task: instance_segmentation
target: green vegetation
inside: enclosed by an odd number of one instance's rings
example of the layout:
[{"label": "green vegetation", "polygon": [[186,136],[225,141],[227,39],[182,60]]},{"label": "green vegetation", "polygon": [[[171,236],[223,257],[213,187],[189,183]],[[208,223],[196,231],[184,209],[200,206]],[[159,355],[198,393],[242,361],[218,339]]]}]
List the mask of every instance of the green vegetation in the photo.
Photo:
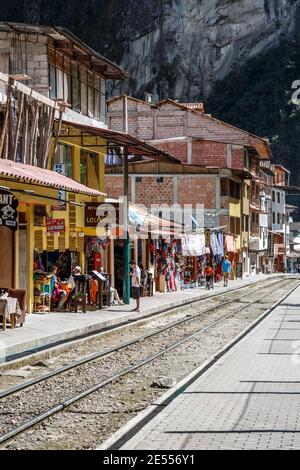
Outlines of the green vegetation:
[{"label": "green vegetation", "polygon": [[292,83],[296,80],[300,80],[300,34],[293,39],[283,42],[264,54],[248,61],[247,65],[237,72],[232,73],[224,81],[216,83],[211,97],[206,104],[206,111],[223,120],[263,137],[269,137],[275,161],[285,165],[292,173],[292,184],[300,184],[300,107],[293,104],[291,100],[293,92]]}]

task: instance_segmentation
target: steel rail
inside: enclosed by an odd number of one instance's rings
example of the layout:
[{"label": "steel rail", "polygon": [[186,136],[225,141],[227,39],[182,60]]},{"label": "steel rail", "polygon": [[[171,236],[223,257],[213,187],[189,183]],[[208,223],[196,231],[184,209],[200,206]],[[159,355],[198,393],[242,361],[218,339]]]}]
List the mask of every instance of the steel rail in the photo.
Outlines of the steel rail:
[{"label": "steel rail", "polygon": [[[279,281],[267,284],[268,279],[264,280],[258,281],[242,286],[228,289],[226,292],[221,292],[187,300],[184,304],[171,307],[167,306],[156,312],[149,313],[137,318],[124,320],[117,324],[108,326],[96,331],[87,332],[76,338],[68,338],[46,346],[38,348],[35,350],[26,351],[15,361],[19,361],[29,356],[34,353],[45,352],[50,351],[54,348],[63,344],[72,346],[73,342],[84,341],[90,339],[97,339],[100,335],[117,331],[121,328],[131,325],[135,326],[141,322],[166,314],[171,311],[177,312],[183,308],[197,303],[203,303],[208,300],[217,298],[229,294],[233,294],[238,291],[253,287],[260,283],[266,284],[268,286]],[[9,359],[6,364],[8,364],[13,360]],[[0,371],[3,364],[4,363],[0,363]],[[288,279],[292,279],[290,276]],[[15,363],[11,364],[15,366]]]},{"label": "steel rail", "polygon": [[[240,300],[249,295],[249,291],[241,296],[222,302],[215,306],[206,309],[196,314],[176,321],[155,330],[150,333],[145,334],[128,341],[121,343],[120,344],[85,357],[77,361],[32,379],[0,392],[0,399],[4,398],[26,389],[54,377],[91,362],[109,355],[113,353],[148,339],[184,323],[192,321],[203,315]],[[263,287],[266,288],[271,287],[283,281],[279,280],[271,283]],[[258,288],[251,292],[251,295],[262,290],[262,288]],[[172,307],[169,311],[173,311]],[[225,295],[223,293],[219,295]],[[198,301],[194,302],[198,304]]]},{"label": "steel rail", "polygon": [[[262,296],[258,299],[252,301],[206,326],[198,330],[192,334],[178,341],[149,357],[135,364],[123,369],[105,380],[91,387],[51,408],[47,411],[29,420],[11,431],[0,436],[0,444],[2,444],[13,438],[24,431],[29,429],[50,417],[67,408],[77,402],[103,388],[107,385],[142,367],[147,364],[171,351],[194,338],[198,335],[206,331],[216,325],[238,313],[248,308],[252,305],[258,303],[266,297],[270,295],[270,292]],[[292,288],[285,297],[286,299],[300,284],[299,282],[298,284]]]}]

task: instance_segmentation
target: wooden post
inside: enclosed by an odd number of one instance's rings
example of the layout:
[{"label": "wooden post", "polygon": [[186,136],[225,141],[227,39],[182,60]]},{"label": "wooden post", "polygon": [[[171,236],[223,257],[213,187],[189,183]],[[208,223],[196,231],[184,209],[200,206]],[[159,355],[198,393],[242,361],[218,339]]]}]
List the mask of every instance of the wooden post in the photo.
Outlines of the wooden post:
[{"label": "wooden post", "polygon": [[25,108],[25,115],[23,127],[23,131],[22,148],[22,160],[25,165],[27,163],[28,145],[28,124],[29,116],[28,101],[26,97]]},{"label": "wooden post", "polygon": [[7,135],[7,130],[11,104],[11,97],[13,86],[14,81],[11,79],[9,79],[7,94],[6,110],[0,140],[0,159],[2,156],[5,139]]},{"label": "wooden post", "polygon": [[39,105],[37,104],[34,108],[32,119],[31,131],[30,140],[29,162],[30,165],[34,165],[34,157],[35,153],[34,146],[36,138],[38,123],[39,109]]},{"label": "wooden post", "polygon": [[46,143],[43,161],[43,168],[47,169],[48,163],[49,152],[52,135],[53,126],[55,117],[55,108],[51,108],[53,109],[51,110],[46,133]]},{"label": "wooden post", "polygon": [[12,156],[12,160],[15,161],[16,161],[16,156],[18,143],[20,130],[23,114],[24,105],[24,101],[25,95],[22,93],[20,93],[21,95],[19,104],[18,117],[15,135],[14,138],[13,151]]},{"label": "wooden post", "polygon": [[59,141],[59,137],[61,132],[62,124],[62,119],[64,110],[65,112],[65,108],[61,103],[59,106],[59,118],[57,134],[55,138],[55,140],[53,156],[54,162],[57,153]]},{"label": "wooden post", "polygon": [[125,231],[124,236],[123,266],[124,270],[123,279],[124,286],[123,287],[123,300],[126,305],[130,305],[130,278],[129,274],[130,266],[129,267],[130,259],[130,243],[128,222],[129,200],[128,201],[129,192],[128,169],[128,152],[126,147],[123,153],[123,195],[124,199],[123,204],[123,209],[125,217],[124,224],[125,225],[124,230]]}]

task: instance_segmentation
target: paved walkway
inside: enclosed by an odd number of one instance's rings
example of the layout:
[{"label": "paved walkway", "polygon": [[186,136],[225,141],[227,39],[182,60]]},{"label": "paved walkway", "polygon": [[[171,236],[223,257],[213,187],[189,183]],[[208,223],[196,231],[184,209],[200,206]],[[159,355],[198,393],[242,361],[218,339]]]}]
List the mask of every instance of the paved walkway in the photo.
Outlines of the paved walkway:
[{"label": "paved walkway", "polygon": [[[49,346],[58,344],[65,341],[75,339],[93,332],[99,332],[104,329],[130,320],[136,318],[137,314],[132,312],[134,305],[129,306],[121,306],[113,307],[100,311],[84,313],[55,313],[42,315],[34,314],[27,317],[24,327],[13,330],[8,329],[4,332],[0,330],[0,363],[6,362],[9,359],[21,356],[29,352],[37,351]],[[184,305],[192,300],[200,299],[208,295],[205,288],[197,288],[174,293],[157,294],[152,298],[142,299],[142,307],[140,317],[144,316],[170,308]],[[236,288],[260,280],[268,279],[271,276],[260,275],[244,279],[231,282],[229,288]],[[224,291],[222,284],[218,284],[212,293],[216,293]]]},{"label": "paved walkway", "polygon": [[121,449],[168,450],[179,449],[191,450],[210,449],[300,449],[300,287],[293,293],[247,336],[230,350],[213,366],[165,408]]}]

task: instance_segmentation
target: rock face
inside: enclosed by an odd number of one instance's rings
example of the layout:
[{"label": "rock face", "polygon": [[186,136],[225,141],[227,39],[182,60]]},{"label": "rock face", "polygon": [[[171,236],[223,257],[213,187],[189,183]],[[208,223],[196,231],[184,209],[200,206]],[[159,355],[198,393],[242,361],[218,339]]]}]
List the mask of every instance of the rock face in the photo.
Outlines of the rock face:
[{"label": "rock face", "polygon": [[208,97],[214,82],[225,78],[232,69],[241,68],[247,60],[258,55],[277,43],[279,39],[293,31],[299,18],[300,1],[279,0],[185,0],[147,1],[131,2],[132,7],[136,6],[140,13],[145,12],[144,21],[138,21],[138,14],[134,23],[129,22],[125,51],[121,60],[122,65],[131,72],[136,79],[132,91],[139,95],[145,90],[152,92],[161,99],[167,96],[190,101]]},{"label": "rock face", "polygon": [[[145,91],[151,92],[158,98],[170,97],[187,101],[208,97],[214,82],[225,78],[230,71],[241,68],[249,58],[254,57],[265,51],[294,30],[300,23],[300,0],[79,0],[68,1],[56,0],[47,3],[40,0],[11,0],[0,7],[0,15],[3,19],[38,23],[64,24],[100,51],[120,64],[136,78],[129,84],[124,84],[122,91],[127,91],[141,97]],[[120,91],[117,84],[114,92]]]}]

